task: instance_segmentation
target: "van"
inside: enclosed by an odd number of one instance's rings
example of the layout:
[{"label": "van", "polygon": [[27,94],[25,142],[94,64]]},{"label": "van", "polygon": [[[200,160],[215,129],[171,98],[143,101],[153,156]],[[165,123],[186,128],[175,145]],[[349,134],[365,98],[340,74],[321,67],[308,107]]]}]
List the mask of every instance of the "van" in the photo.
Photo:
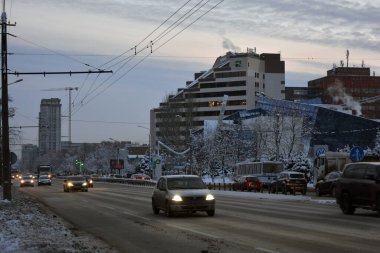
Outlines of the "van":
[{"label": "van", "polygon": [[380,162],[361,162],[357,163],[350,163],[345,166],[342,176],[336,183],[336,200],[341,209],[344,214],[353,214],[356,208],[362,208],[377,211],[380,215]]}]

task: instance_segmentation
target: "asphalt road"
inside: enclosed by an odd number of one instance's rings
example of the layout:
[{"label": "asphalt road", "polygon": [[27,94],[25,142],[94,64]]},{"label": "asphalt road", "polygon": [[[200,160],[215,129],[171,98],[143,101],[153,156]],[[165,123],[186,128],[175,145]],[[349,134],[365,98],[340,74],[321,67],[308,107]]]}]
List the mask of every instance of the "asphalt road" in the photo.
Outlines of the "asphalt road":
[{"label": "asphalt road", "polygon": [[51,186],[43,186],[31,188],[20,188],[20,190],[29,193],[48,206],[55,212],[72,224],[79,230],[89,232],[102,239],[122,252],[186,253],[191,252],[254,252],[311,252],[322,253],[379,252],[380,245],[380,217],[374,212],[358,209],[355,215],[348,216],[342,214],[339,208],[334,204],[322,204],[312,201],[254,199],[237,196],[226,196],[216,193],[216,213],[214,217],[208,217],[206,213],[197,213],[189,215],[178,215],[172,218],[167,218],[162,211],[158,216],[152,214],[151,205],[151,196],[152,188],[148,188],[115,184],[95,182],[95,186],[87,192],[63,192],[62,181],[56,179]]}]

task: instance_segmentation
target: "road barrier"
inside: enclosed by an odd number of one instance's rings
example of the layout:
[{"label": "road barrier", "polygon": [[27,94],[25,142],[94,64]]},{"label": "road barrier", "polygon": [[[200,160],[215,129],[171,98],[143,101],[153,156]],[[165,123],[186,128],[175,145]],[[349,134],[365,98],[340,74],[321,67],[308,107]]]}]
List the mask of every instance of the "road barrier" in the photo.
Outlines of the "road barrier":
[{"label": "road barrier", "polygon": [[117,178],[99,177],[95,178],[94,176],[93,181],[98,182],[99,182],[118,183],[131,185],[135,185],[151,187],[155,186],[157,182],[153,180],[144,180],[125,178]]}]

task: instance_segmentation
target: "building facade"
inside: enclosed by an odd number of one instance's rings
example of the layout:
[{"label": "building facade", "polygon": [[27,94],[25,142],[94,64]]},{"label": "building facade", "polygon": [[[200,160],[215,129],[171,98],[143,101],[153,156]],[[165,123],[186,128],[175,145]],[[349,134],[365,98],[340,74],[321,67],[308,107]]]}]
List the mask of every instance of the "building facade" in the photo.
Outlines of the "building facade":
[{"label": "building facade", "polygon": [[41,99],[39,118],[39,152],[40,156],[41,156],[50,152],[57,152],[61,150],[61,106],[60,99],[56,98],[49,99]]},{"label": "building facade", "polygon": [[309,94],[313,97],[319,97],[322,99],[322,103],[327,104],[339,104],[349,108],[354,111],[354,114],[371,119],[380,119],[380,76],[371,75],[370,68],[364,67],[336,67],[327,71],[327,76],[318,79],[312,80],[308,82]]},{"label": "building facade", "polygon": [[239,124],[243,121],[252,118],[263,116],[273,116],[280,115],[301,117],[302,129],[300,131],[303,137],[302,144],[304,147],[304,152],[308,152],[310,147],[318,145],[327,145],[330,151],[336,151],[344,148],[348,146],[352,147],[357,146],[364,148],[374,148],[377,134],[380,130],[380,122],[373,120],[317,106],[283,100],[278,100],[266,98],[259,98],[257,101],[257,109],[239,112],[226,118]]},{"label": "building facade", "polygon": [[159,107],[151,110],[151,125],[150,132],[152,148],[156,150],[158,141],[161,141],[169,146],[176,147],[180,150],[185,149],[189,143],[190,135],[195,131],[203,127],[205,120],[220,120],[225,116],[230,115],[239,111],[254,109],[257,96],[265,95],[277,99],[285,99],[285,62],[281,60],[280,54],[272,54],[268,53],[258,54],[253,50],[247,50],[247,53],[235,53],[229,52],[225,55],[217,58],[213,66],[210,70],[194,74],[194,81],[188,81],[185,88],[178,89],[177,93],[169,96],[165,102],[160,103]]},{"label": "building facade", "polygon": [[26,144],[22,146],[21,159],[21,168],[23,173],[30,172],[28,173],[33,173],[36,169],[37,164],[36,164],[38,156],[38,148],[36,145],[30,144]]}]

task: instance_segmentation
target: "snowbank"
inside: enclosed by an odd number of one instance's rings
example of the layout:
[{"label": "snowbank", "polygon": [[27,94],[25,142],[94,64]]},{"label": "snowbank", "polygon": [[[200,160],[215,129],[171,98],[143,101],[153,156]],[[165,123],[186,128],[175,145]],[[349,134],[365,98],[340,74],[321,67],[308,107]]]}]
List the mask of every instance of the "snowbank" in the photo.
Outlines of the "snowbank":
[{"label": "snowbank", "polygon": [[3,200],[3,190],[0,186],[0,251],[3,253],[22,253],[48,253],[52,252],[59,253],[116,253],[118,252],[101,241],[88,234],[81,232],[72,232],[70,225],[36,202],[19,192],[15,191],[12,194],[12,201]]}]

